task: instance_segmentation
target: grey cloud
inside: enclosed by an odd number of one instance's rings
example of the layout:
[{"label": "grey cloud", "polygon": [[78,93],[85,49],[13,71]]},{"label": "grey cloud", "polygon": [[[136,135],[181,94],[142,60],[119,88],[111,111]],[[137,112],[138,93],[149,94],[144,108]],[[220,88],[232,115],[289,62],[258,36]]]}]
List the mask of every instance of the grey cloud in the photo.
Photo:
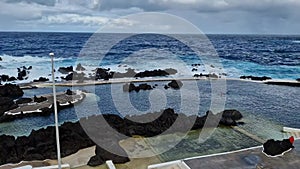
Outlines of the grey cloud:
[{"label": "grey cloud", "polygon": [[276,33],[289,32],[299,32],[300,28],[300,23],[298,22],[300,15],[300,0],[4,0],[0,1],[0,29],[4,30],[16,28],[21,29],[27,25],[28,29],[33,26],[37,29],[50,29],[48,25],[52,25],[51,30],[71,28],[78,24],[77,29],[87,29],[92,30],[96,29],[108,20],[117,18],[126,15],[146,11],[153,11],[170,13],[184,17],[201,28],[206,32],[213,32],[211,33],[221,32],[228,33],[233,32],[237,33],[246,32],[264,33],[272,32]]},{"label": "grey cloud", "polygon": [[41,5],[50,6],[54,6],[56,2],[56,0],[6,0],[7,3],[21,3],[19,2],[28,3],[30,4],[35,3]]},{"label": "grey cloud", "polygon": [[38,19],[42,17],[42,12],[40,8],[38,6],[26,4],[27,3],[20,3],[17,5],[8,3],[0,2],[0,15],[3,17],[12,18],[10,19],[19,20],[31,20]]},{"label": "grey cloud", "polygon": [[120,9],[125,9],[133,7],[140,8],[146,11],[155,11],[164,10],[168,9],[168,7],[154,3],[149,2],[149,0],[101,0],[100,3],[100,9],[103,10]]},{"label": "grey cloud", "polygon": [[300,1],[296,0],[125,0],[101,0],[100,7],[101,10],[108,10],[116,8],[125,9],[132,7],[140,8],[146,11],[153,11],[176,10],[192,10],[203,13],[210,12],[238,11],[266,12],[283,9],[290,9],[295,7],[300,7]]}]

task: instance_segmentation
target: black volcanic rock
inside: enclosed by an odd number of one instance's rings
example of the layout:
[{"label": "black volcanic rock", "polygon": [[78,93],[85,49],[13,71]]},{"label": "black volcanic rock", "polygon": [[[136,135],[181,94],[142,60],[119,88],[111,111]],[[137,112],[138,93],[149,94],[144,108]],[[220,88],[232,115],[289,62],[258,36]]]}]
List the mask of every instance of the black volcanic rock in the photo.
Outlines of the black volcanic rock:
[{"label": "black volcanic rock", "polygon": [[86,69],[79,63],[78,65],[77,63],[76,70],[77,71],[85,71]]},{"label": "black volcanic rock", "polygon": [[1,85],[0,88],[0,97],[8,97],[15,98],[23,96],[24,93],[20,87],[16,85],[12,84],[4,84],[6,85]]},{"label": "black volcanic rock", "polygon": [[31,98],[21,98],[17,100],[16,103],[17,104],[24,104],[29,103],[33,101]]},{"label": "black volcanic rock", "polygon": [[209,74],[205,74],[199,73],[201,74],[193,74],[195,75],[192,77],[200,78],[198,77],[202,78],[200,77],[213,78],[219,78],[218,75],[214,74],[216,73]]},{"label": "black volcanic rock", "polygon": [[16,81],[18,79],[13,76],[9,77],[11,76],[5,75],[1,75],[0,78],[1,81],[6,82]]},{"label": "black volcanic rock", "polygon": [[261,77],[253,76],[241,76],[240,79],[248,79],[256,81],[261,81],[270,80],[273,78],[265,76]]},{"label": "black volcanic rock", "polygon": [[95,76],[90,76],[90,79],[98,80],[101,79],[107,80],[113,78],[122,78],[129,77],[134,78],[132,77],[139,78],[148,77],[165,76],[175,74],[177,73],[177,70],[169,68],[170,69],[160,70],[162,69],[154,70],[150,70],[152,71],[147,70],[142,72],[136,73],[134,69],[128,68],[125,73],[115,72],[109,70],[111,69],[97,68],[96,71]]},{"label": "black volcanic rock", "polygon": [[0,56],[0,61],[2,61],[2,58]]},{"label": "black volcanic rock", "polygon": [[85,76],[85,74],[83,72],[79,73],[78,73],[74,71],[75,72],[73,72],[69,74],[65,77],[62,77],[62,79],[67,81],[78,80],[82,80],[86,79]]},{"label": "black volcanic rock", "polygon": [[96,74],[94,78],[96,80],[102,79],[107,80],[110,78],[112,78],[112,74],[108,71],[111,69],[97,68],[96,70]]},{"label": "black volcanic rock", "polygon": [[0,145],[1,149],[0,154],[0,164],[5,164],[9,162],[11,162],[7,160],[10,159],[12,160],[10,161],[17,161],[12,157],[16,157],[16,153],[14,149],[15,143],[15,138],[13,136],[9,136],[3,135],[1,136],[0,137]]},{"label": "black volcanic rock", "polygon": [[42,160],[44,160],[45,159],[43,155],[37,153],[35,154],[31,154],[29,153],[24,155],[24,160],[27,161]]},{"label": "black volcanic rock", "polygon": [[22,68],[18,68],[18,74],[17,79],[19,80],[23,80],[27,79],[27,74],[28,76],[29,71],[27,71],[27,69],[24,65]]},{"label": "black volcanic rock", "polygon": [[[8,163],[17,163],[23,160],[29,160],[27,161],[50,159],[56,159],[56,152],[55,131],[54,126],[49,127],[35,131],[33,130],[28,137],[23,136],[16,139],[11,136],[6,136],[4,135],[0,136],[0,149],[1,147],[0,156],[0,165]],[[75,153],[80,149],[89,147],[94,145],[94,144],[85,133],[78,122],[76,123],[71,123],[67,122],[59,127],[60,133],[61,149],[61,153],[62,157],[64,157]]]},{"label": "black volcanic rock", "polygon": [[163,71],[167,72],[169,75],[173,75],[177,73],[178,71],[176,69],[170,68],[168,68]]},{"label": "black volcanic rock", "polygon": [[42,96],[38,97],[37,98],[34,94],[34,98],[33,101],[39,103],[46,101],[47,101],[47,98]]},{"label": "black volcanic rock", "polygon": [[32,66],[26,67],[27,66],[22,66],[24,67],[20,67],[24,70],[31,70],[32,68]]},{"label": "black volcanic rock", "polygon": [[139,92],[141,90],[151,90],[153,89],[152,86],[145,83],[141,84],[138,86],[136,86],[132,83],[128,84],[123,85],[123,91],[126,92],[130,92],[134,91]]},{"label": "black volcanic rock", "polygon": [[147,69],[146,71],[137,73],[134,77],[138,77],[142,78],[146,77],[150,77],[165,76],[172,75],[177,73],[177,70],[169,68],[170,69],[161,70],[161,69],[149,71]]},{"label": "black volcanic rock", "polygon": [[[95,156],[91,157],[88,163],[89,166],[98,166],[103,164],[108,160],[112,160],[114,164],[120,164],[125,163],[130,161],[128,157],[125,157],[114,154],[104,149],[99,146],[96,146],[95,154],[96,154]],[[121,148],[119,148],[119,152],[120,151],[124,152],[122,154],[126,152]],[[120,147],[117,142],[116,144],[111,146],[113,146]]]},{"label": "black volcanic rock", "polygon": [[169,84],[168,82],[168,86],[174,89],[180,89],[183,85],[183,83],[179,80],[172,80]]},{"label": "black volcanic rock", "polygon": [[64,74],[68,74],[72,72],[73,72],[73,66],[68,66],[70,67],[61,67],[57,70],[61,73]]},{"label": "black volcanic rock", "polygon": [[11,77],[10,76],[8,80],[9,82],[12,81],[16,81],[18,79],[16,77],[12,76]]},{"label": "black volcanic rock", "polygon": [[38,79],[33,80],[33,82],[44,82],[49,81],[49,79],[44,77],[41,77]]},{"label": "black volcanic rock", "polygon": [[289,140],[291,139],[285,139],[281,141],[276,140],[276,141],[273,139],[268,140],[265,144],[264,142],[263,147],[264,148],[263,152],[270,156],[275,156],[283,154],[283,153],[292,148],[294,148],[293,143]]},{"label": "black volcanic rock", "polygon": [[69,95],[76,95],[76,93],[69,89],[67,89],[66,94]]},{"label": "black volcanic rock", "polygon": [[[86,118],[80,119],[80,122],[66,122],[59,127],[61,147],[61,155],[64,157],[75,153],[79,150],[85,148],[90,147],[95,145],[94,141],[100,141],[102,144],[114,149],[120,155],[116,155],[98,146],[96,146],[95,155],[89,160],[88,165],[93,166],[104,164],[106,160],[111,160],[115,163],[124,163],[129,161],[127,154],[119,145],[119,141],[127,137],[112,135],[108,129],[112,128],[124,135],[132,137],[132,136],[137,135],[144,137],[152,137],[163,133],[182,132],[187,125],[194,124],[191,129],[199,129],[203,127],[208,114],[201,117],[195,116],[187,116],[183,114],[176,114],[173,109],[167,109],[160,112],[152,113],[141,115],[121,117],[117,115],[110,114],[96,115]],[[52,126],[35,131],[34,129],[28,137],[24,136],[16,138],[10,136],[0,136],[0,165],[10,163],[17,163],[23,160],[56,159],[55,128]],[[225,113],[226,118],[236,119],[236,113]],[[85,132],[92,132],[93,142]],[[179,117],[181,121],[178,125],[173,125]],[[144,119],[150,120],[150,122],[144,123],[139,123]],[[171,126],[173,130],[168,130]],[[100,125],[98,124],[109,124],[107,125]],[[84,125],[84,129],[80,126]],[[232,109],[230,112],[234,112]]]},{"label": "black volcanic rock", "polygon": [[297,78],[296,81],[300,82],[300,78]]},{"label": "black volcanic rock", "polygon": [[7,111],[18,107],[13,100],[13,99],[6,97],[0,97],[0,116],[2,116],[4,112],[5,112]]},{"label": "black volcanic rock", "polygon": [[214,73],[210,74],[209,73],[209,78],[219,78],[219,76]]},{"label": "black volcanic rock", "polygon": [[8,81],[9,77],[8,75],[2,75],[0,76],[1,80],[1,81],[5,82]]},{"label": "black volcanic rock", "polygon": [[224,110],[222,116],[222,117],[226,118],[230,118],[234,120],[238,120],[242,119],[243,116],[242,115],[239,111],[232,109],[228,110]]},{"label": "black volcanic rock", "polygon": [[138,86],[140,90],[152,90],[153,89],[152,86],[145,83],[141,84]]},{"label": "black volcanic rock", "polygon": [[92,166],[93,167],[101,165],[105,163],[106,161],[103,160],[101,156],[97,155],[96,155],[92,157],[91,157],[87,164],[88,166]]},{"label": "black volcanic rock", "polygon": [[125,70],[127,71],[124,73],[117,72],[113,72],[113,73],[112,76],[113,74],[112,78],[118,78],[131,77],[135,77],[137,73],[136,73],[134,69],[129,68]]},{"label": "black volcanic rock", "polygon": [[222,125],[229,126],[236,126],[238,123],[236,121],[241,119],[243,117],[241,113],[239,111],[235,110],[224,110],[224,111],[220,113],[222,113],[222,117],[220,121],[221,126]]},{"label": "black volcanic rock", "polygon": [[134,87],[136,86],[132,83],[128,84],[124,84],[123,87],[123,91],[126,92],[130,92],[134,91],[136,87]]},{"label": "black volcanic rock", "polygon": [[299,84],[300,80],[299,82],[293,82],[285,81],[287,82],[283,81],[268,81],[263,83],[266,83],[264,84],[273,85],[287,86],[296,87],[300,87],[300,82]]}]

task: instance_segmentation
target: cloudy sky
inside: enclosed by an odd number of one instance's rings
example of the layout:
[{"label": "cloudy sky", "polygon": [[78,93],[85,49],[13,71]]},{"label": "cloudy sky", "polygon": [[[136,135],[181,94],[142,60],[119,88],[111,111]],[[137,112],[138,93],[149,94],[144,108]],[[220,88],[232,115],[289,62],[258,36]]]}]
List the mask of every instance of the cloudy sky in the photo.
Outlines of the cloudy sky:
[{"label": "cloudy sky", "polygon": [[[93,32],[109,23],[120,26],[133,24],[135,22],[121,18],[127,15],[143,12],[159,12],[171,14],[184,18],[196,26],[205,33],[242,33],[247,34],[251,33],[256,34],[300,34],[300,0],[0,0],[0,31],[52,31]],[[157,28],[162,28],[167,29],[169,25],[165,25],[167,21],[159,21]]]}]

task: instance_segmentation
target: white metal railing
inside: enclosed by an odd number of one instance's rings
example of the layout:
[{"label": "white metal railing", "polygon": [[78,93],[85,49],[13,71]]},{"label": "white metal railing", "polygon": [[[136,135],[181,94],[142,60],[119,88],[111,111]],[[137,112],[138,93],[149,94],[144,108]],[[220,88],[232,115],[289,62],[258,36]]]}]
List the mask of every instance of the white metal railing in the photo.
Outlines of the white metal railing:
[{"label": "white metal railing", "polygon": [[106,161],[106,164],[109,169],[116,169],[115,165],[113,164],[112,160],[108,160],[110,161]]},{"label": "white metal railing", "polygon": [[173,161],[164,163],[156,164],[148,166],[148,169],[170,169],[174,168],[174,166],[178,167],[178,169],[192,169],[182,160],[175,160],[177,161]]}]

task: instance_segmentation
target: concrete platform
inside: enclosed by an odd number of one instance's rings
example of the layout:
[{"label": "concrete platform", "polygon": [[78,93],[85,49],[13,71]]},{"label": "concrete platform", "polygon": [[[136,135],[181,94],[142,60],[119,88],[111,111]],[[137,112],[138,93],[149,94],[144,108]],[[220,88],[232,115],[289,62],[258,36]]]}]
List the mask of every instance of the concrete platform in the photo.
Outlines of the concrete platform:
[{"label": "concrete platform", "polygon": [[192,169],[199,169],[203,168],[208,169],[251,169],[261,169],[266,168],[271,169],[269,168],[276,169],[298,169],[300,165],[300,140],[296,140],[294,144],[295,148],[283,156],[279,157],[273,157],[275,158],[265,156],[262,152],[262,147],[256,147],[248,149],[231,152],[199,157],[190,158],[183,161]]}]

